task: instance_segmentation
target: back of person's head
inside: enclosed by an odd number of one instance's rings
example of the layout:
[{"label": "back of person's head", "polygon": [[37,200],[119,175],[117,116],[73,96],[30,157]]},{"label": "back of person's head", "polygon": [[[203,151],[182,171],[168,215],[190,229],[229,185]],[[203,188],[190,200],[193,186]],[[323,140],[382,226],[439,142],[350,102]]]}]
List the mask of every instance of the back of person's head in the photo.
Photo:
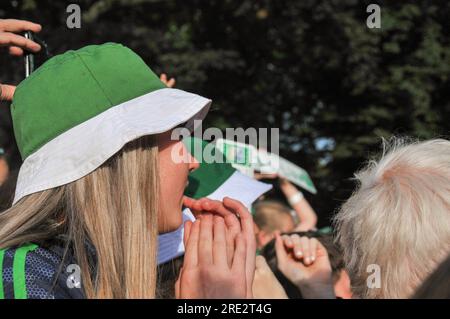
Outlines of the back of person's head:
[{"label": "back of person's head", "polygon": [[289,232],[293,230],[295,226],[294,220],[291,214],[289,207],[277,201],[271,200],[264,200],[256,203],[253,208],[254,210],[254,221],[258,228],[257,239],[260,246],[261,247],[268,243],[268,242],[274,238],[274,234],[276,231],[285,232]]},{"label": "back of person's head", "polygon": [[[304,236],[312,238],[313,237],[318,239],[328,252],[330,262],[332,270],[332,276],[334,285],[339,280],[341,274],[344,269],[344,264],[341,251],[334,241],[331,235],[321,234],[314,231],[310,231],[306,232],[291,232],[286,234],[291,235],[296,234],[301,237]],[[303,297],[298,287],[282,274],[282,273],[278,268],[275,247],[275,240],[271,240],[261,251],[261,253],[265,258],[269,266],[286,292],[287,296],[291,299],[298,299]]]},{"label": "back of person's head", "polygon": [[[351,279],[353,291],[357,296],[364,298],[408,298],[423,281],[450,252],[450,141],[439,139],[420,142],[408,143],[400,139],[393,139],[385,149],[380,161],[371,161],[366,168],[355,175],[359,185],[356,190],[335,217],[338,241],[343,250],[345,265]],[[380,285],[370,285],[366,282],[375,274],[372,269],[380,269]]]},{"label": "back of person's head", "polygon": [[425,281],[416,292],[413,297],[415,299],[450,299],[450,254],[445,261],[441,263],[437,270],[432,273]]},{"label": "back of person's head", "polygon": [[294,226],[294,221],[289,208],[285,205],[280,202],[273,200],[265,200],[257,202],[254,206],[254,220],[258,227],[258,228],[267,232],[274,232],[278,230],[284,232],[291,231]]}]

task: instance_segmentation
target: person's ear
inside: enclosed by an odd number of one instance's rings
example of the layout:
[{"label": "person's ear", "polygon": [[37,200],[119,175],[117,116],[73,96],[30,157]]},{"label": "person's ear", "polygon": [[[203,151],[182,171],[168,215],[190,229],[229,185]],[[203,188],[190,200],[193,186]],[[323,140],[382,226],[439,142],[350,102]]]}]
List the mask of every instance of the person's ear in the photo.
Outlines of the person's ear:
[{"label": "person's ear", "polygon": [[346,299],[351,299],[352,297],[351,284],[350,278],[346,270],[342,269],[339,274],[339,278],[338,279],[334,284],[335,295],[341,298]]}]

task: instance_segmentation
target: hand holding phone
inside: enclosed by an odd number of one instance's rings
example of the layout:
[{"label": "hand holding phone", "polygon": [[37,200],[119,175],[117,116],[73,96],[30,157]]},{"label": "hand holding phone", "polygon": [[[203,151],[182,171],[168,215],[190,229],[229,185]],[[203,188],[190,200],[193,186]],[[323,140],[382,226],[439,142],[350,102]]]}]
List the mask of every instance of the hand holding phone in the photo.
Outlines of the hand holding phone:
[{"label": "hand holding phone", "polygon": [[41,46],[37,43],[29,39],[18,33],[22,33],[26,31],[30,31],[36,33],[40,32],[42,28],[39,24],[23,20],[9,19],[0,19],[0,47],[9,47],[9,54],[17,56],[23,56],[24,50],[32,52],[37,52],[41,50]]},{"label": "hand holding phone", "polygon": [[[33,53],[39,52],[41,49],[41,45],[31,39],[33,32],[36,33],[41,31],[42,27],[38,24],[29,21],[12,19],[0,19],[0,47],[8,47],[10,55],[22,56],[25,51]],[[11,101],[16,87],[12,85],[0,84],[0,100]],[[28,72],[26,66],[26,74],[30,74],[33,69],[33,65],[29,63]],[[30,53],[26,55],[29,56],[28,61],[33,61],[32,55]],[[27,30],[28,36],[26,36],[16,33],[21,33]]]}]

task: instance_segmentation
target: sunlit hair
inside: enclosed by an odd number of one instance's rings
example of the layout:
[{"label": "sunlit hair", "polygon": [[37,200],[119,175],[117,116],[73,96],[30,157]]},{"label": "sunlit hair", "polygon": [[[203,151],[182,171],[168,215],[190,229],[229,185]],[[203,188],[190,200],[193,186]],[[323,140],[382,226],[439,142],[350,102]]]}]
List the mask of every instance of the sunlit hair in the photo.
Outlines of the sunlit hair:
[{"label": "sunlit hair", "polygon": [[[38,243],[50,240],[59,235],[65,235],[74,252],[75,258],[81,269],[81,274],[92,274],[81,276],[85,293],[88,298],[151,298],[155,296],[156,274],[156,259],[158,224],[158,196],[159,192],[158,169],[158,150],[154,137],[143,137],[128,144],[119,152],[90,174],[67,185],[29,195],[0,215],[0,248],[12,247],[30,242]],[[89,263],[87,245],[88,240],[95,247],[97,265]]]},{"label": "sunlit hair", "polygon": [[[371,161],[366,168],[355,175],[359,186],[350,198],[342,207],[335,220],[338,241],[343,250],[346,267],[350,276],[354,293],[361,298],[407,298],[450,252],[450,141],[438,139],[421,142],[408,142],[404,139],[393,139],[388,143],[384,143],[383,155],[379,161]],[[373,272],[367,270],[370,264],[378,264],[381,270],[381,288],[368,288],[367,279]]]}]

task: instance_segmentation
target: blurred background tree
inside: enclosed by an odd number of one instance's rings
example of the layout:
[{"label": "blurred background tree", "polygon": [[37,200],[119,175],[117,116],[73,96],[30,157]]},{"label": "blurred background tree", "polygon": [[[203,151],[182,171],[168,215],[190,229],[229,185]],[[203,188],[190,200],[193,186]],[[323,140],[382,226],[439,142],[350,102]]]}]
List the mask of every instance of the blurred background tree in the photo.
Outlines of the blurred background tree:
[{"label": "blurred background tree", "polygon": [[[177,87],[211,97],[215,102],[204,126],[229,127],[280,127],[280,154],[305,168],[313,178],[319,193],[308,198],[319,214],[319,226],[327,225],[333,212],[349,195],[354,187],[352,176],[364,163],[366,159],[379,151],[381,139],[397,135],[406,135],[422,139],[449,135],[450,126],[450,3],[446,1],[377,1],[381,8],[381,29],[368,29],[366,7],[373,1],[341,0],[262,0],[258,1],[242,0],[109,0],[93,1],[7,0],[0,3],[0,18],[28,19],[42,24],[44,28],[41,34],[54,54],[81,47],[87,44],[97,44],[109,41],[120,42],[138,52],[156,72],[165,72],[177,79]],[[0,59],[0,82],[17,83],[23,78],[23,60],[1,54]],[[14,149],[7,106],[2,104],[0,141],[11,153]],[[66,27],[66,8],[69,3],[79,3],[83,16],[82,28],[70,30]]]}]

